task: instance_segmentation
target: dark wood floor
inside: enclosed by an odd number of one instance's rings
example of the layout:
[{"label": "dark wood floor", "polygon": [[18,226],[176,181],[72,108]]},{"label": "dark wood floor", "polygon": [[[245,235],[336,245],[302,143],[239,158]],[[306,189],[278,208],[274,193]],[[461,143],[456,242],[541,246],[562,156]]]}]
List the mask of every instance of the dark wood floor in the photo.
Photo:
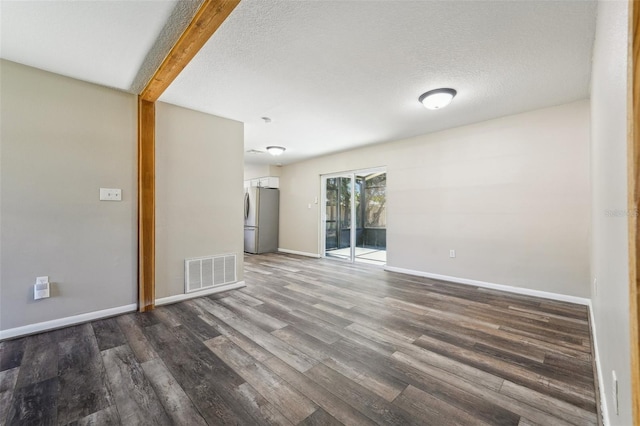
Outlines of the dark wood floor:
[{"label": "dark wood floor", "polygon": [[246,288],[162,307],[146,314],[130,314],[0,343],[0,421],[10,424],[136,425],[141,424],[217,425],[221,424],[346,425],[366,424],[419,425],[532,425],[597,424],[594,380],[588,319],[586,307],[386,272],[371,266],[274,254],[245,257]]}]

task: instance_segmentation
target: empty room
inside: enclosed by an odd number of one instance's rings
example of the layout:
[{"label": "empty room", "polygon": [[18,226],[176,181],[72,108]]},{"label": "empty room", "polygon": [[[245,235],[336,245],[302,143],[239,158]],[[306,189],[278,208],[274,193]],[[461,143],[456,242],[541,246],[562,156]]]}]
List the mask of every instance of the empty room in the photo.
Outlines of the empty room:
[{"label": "empty room", "polygon": [[640,72],[640,5],[627,0],[448,0],[154,0],[40,1],[0,0],[0,425],[633,425],[640,424],[640,385],[638,207],[640,195]]}]

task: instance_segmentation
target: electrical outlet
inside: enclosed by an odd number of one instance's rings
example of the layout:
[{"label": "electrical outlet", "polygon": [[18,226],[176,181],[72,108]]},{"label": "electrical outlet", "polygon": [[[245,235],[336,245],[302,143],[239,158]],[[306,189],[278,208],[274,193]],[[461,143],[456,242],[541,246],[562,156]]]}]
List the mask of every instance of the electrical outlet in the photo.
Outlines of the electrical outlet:
[{"label": "electrical outlet", "polygon": [[619,415],[619,404],[618,399],[619,401],[618,388],[618,382],[615,370],[613,370],[612,373],[612,393],[613,405],[614,411],[616,415]]},{"label": "electrical outlet", "polygon": [[449,257],[451,258],[455,258],[456,257],[456,253],[454,249],[451,249],[449,253]]},{"label": "electrical outlet", "polygon": [[593,283],[594,296],[598,294],[597,279],[598,278],[594,278]]},{"label": "electrical outlet", "polygon": [[100,188],[100,200],[103,201],[121,201],[122,199],[122,193],[121,189],[113,188]]},{"label": "electrical outlet", "polygon": [[50,297],[50,284],[48,281],[49,276],[43,276],[41,277],[37,277],[36,282],[34,286],[34,300]]}]

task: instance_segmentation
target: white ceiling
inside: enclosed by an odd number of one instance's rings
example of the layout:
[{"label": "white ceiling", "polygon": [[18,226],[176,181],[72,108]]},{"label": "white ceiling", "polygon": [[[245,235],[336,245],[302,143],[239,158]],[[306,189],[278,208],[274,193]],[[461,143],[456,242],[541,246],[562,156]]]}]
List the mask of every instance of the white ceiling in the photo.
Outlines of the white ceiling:
[{"label": "white ceiling", "polygon": [[[421,134],[588,97],[596,7],[595,1],[344,1],[244,0],[160,99],[167,102],[245,122],[245,150],[262,150],[269,145],[284,145],[288,150],[280,157],[246,154],[247,163],[285,164],[318,155]],[[183,15],[175,12],[175,1],[1,2],[2,46],[1,56],[7,59],[92,82],[135,92],[141,69],[149,68],[151,53],[160,43],[155,40]],[[416,100],[421,93],[439,87],[454,87],[459,94],[448,108],[436,111],[425,110]],[[260,120],[264,115],[273,119],[269,125]]]},{"label": "white ceiling", "polygon": [[138,73],[143,67],[145,60],[176,7],[178,0],[146,1],[16,1],[0,0],[0,56],[5,59],[82,80],[131,92]]}]

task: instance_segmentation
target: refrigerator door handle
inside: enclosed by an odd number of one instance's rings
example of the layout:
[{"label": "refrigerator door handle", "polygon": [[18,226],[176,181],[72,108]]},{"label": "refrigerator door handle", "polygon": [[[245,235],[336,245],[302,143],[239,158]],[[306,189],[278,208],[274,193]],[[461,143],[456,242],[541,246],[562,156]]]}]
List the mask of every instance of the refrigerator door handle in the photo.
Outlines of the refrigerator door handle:
[{"label": "refrigerator door handle", "polygon": [[249,215],[250,206],[250,202],[249,193],[247,192],[245,193],[244,202],[244,219],[247,220]]}]

